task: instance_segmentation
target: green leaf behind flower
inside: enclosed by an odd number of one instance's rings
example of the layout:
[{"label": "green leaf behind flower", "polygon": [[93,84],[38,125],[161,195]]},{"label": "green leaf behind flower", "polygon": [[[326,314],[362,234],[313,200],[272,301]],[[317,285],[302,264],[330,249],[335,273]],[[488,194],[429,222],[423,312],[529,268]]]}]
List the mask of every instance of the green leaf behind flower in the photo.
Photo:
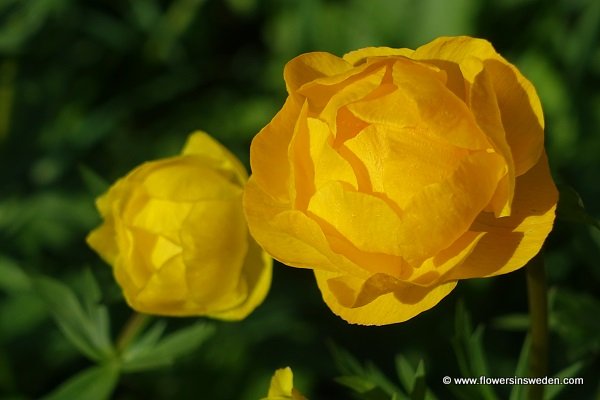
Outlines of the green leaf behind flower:
[{"label": "green leaf behind flower", "polygon": [[83,354],[92,360],[97,361],[108,360],[114,358],[114,350],[111,343],[108,311],[105,306],[98,304],[99,298],[99,291],[90,273],[84,280],[87,289],[83,302],[79,299],[70,287],[59,281],[46,276],[39,276],[32,278],[33,288],[44,302],[55,321],[67,339]]},{"label": "green leaf behind flower", "polygon": [[107,364],[91,367],[75,375],[65,382],[49,395],[43,398],[43,400],[71,400],[75,399],[86,400],[104,400],[109,399],[118,380],[119,374],[118,366],[114,364]]},{"label": "green leaf behind flower", "polygon": [[198,323],[174,332],[160,340],[158,340],[164,329],[164,324],[158,323],[153,326],[143,335],[136,341],[126,348],[121,355],[122,364],[121,364],[123,372],[134,372],[162,367],[172,365],[177,358],[191,352],[208,339],[215,331],[214,325],[207,323]]}]

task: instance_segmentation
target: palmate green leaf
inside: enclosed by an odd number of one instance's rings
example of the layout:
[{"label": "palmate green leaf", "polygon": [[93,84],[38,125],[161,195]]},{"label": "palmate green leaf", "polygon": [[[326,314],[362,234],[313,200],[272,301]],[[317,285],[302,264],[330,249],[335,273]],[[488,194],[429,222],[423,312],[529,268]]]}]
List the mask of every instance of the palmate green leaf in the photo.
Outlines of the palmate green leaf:
[{"label": "palmate green leaf", "polygon": [[369,362],[363,365],[348,352],[336,346],[332,345],[335,360],[338,368],[344,375],[336,379],[337,382],[349,388],[359,395],[360,399],[379,399],[383,393],[385,399],[408,400],[436,400],[436,396],[426,386],[424,365],[422,361],[417,365],[416,369],[401,355],[396,356],[395,360],[397,373],[400,385],[392,381],[375,365]]},{"label": "palmate green leaf", "polygon": [[436,398],[434,394],[427,388],[425,378],[425,368],[424,363],[421,359],[415,370],[405,357],[398,355],[395,359],[396,370],[398,377],[403,389],[409,394],[408,398],[412,400],[432,400]]},{"label": "palmate green leaf", "polygon": [[[99,361],[111,359],[114,353],[110,338],[109,320],[107,308],[98,304],[91,298],[97,298],[97,292],[93,290],[89,293],[90,299],[84,300],[82,304],[72,290],[65,284],[46,276],[38,276],[31,279],[36,292],[44,302],[60,329],[68,340],[83,354],[92,360]],[[94,278],[87,277],[89,286],[89,280]]]},{"label": "palmate green leaf", "polygon": [[177,358],[193,351],[211,336],[215,331],[214,325],[207,323],[198,323],[177,331],[160,340],[158,338],[164,329],[164,326],[159,324],[155,325],[144,335],[138,340],[124,350],[121,355],[122,364],[121,362],[122,371],[127,372],[134,372],[151,369],[159,368],[173,364]]},{"label": "palmate green leaf", "polygon": [[105,364],[91,367],[79,373],[72,377],[50,394],[42,399],[45,400],[71,400],[75,399],[82,400],[104,400],[109,399],[117,383],[119,376],[119,369],[117,365],[112,363]]},{"label": "palmate green leaf", "polygon": [[585,209],[583,201],[575,189],[566,185],[558,185],[559,193],[559,200],[556,212],[557,218],[566,221],[585,224],[593,226],[598,229],[600,229],[600,220],[588,214]]}]

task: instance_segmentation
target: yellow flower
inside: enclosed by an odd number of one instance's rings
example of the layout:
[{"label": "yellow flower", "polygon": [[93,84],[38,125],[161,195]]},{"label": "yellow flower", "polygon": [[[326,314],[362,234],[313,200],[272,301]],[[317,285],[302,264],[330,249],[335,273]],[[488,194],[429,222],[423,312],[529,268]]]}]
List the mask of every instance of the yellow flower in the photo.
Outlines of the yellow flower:
[{"label": "yellow flower", "polygon": [[302,394],[293,387],[293,374],[290,367],[280,369],[276,370],[271,380],[270,386],[267,397],[260,400],[307,400]]},{"label": "yellow flower", "polygon": [[87,239],[89,245],[113,266],[114,274],[130,306],[143,313],[176,316],[204,315],[227,320],[237,320],[245,317],[262,302],[270,286],[272,261],[249,235],[242,208],[242,194],[247,175],[243,166],[229,151],[205,133],[197,132],[190,136],[181,155],[142,164],[118,181],[97,200],[97,206],[104,220],[102,225],[90,233]]},{"label": "yellow flower", "polygon": [[284,75],[289,96],[277,116],[254,138],[251,149],[252,176],[245,189],[244,205],[250,229],[259,244],[275,258],[291,266],[313,269],[325,302],[337,314],[349,322],[376,326],[404,321],[432,307],[452,291],[460,279],[487,277],[511,272],[525,265],[540,249],[553,224],[557,195],[543,146],[543,114],[534,87],[485,40],[463,37],[442,37],[417,49],[365,48],[339,58],[327,53],[307,53],[287,63]]}]

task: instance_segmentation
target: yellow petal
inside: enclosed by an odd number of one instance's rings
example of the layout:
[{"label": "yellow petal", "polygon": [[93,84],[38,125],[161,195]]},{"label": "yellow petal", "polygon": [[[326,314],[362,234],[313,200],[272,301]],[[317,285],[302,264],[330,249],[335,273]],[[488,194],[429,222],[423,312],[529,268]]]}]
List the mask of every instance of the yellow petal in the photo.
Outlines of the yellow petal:
[{"label": "yellow petal", "polygon": [[289,201],[289,184],[291,177],[288,155],[288,149],[302,105],[297,103],[292,97],[288,97],[283,107],[275,116],[272,121],[261,130],[253,139],[250,150],[250,160],[254,179],[257,184],[272,197],[282,202]]},{"label": "yellow petal", "polygon": [[397,60],[393,66],[393,79],[397,89],[385,96],[372,99],[367,99],[349,105],[348,109],[357,117],[365,122],[403,129],[413,129],[426,132],[455,146],[467,149],[484,149],[490,147],[486,138],[477,125],[471,113],[464,103],[457,98],[446,86],[439,73],[419,64],[405,60]]},{"label": "yellow petal", "polygon": [[292,371],[290,367],[285,368],[276,370],[275,374],[272,378],[270,387],[268,393],[268,397],[277,396],[286,396],[290,397],[292,393],[293,385],[293,375]]},{"label": "yellow petal", "polygon": [[410,277],[410,282],[420,286],[432,286],[440,281],[440,277],[446,274],[450,271],[463,263],[466,258],[470,256],[476,246],[486,233],[480,232],[467,231],[459,238],[448,247],[442,250],[434,256],[424,261],[422,265],[415,270],[414,275]]},{"label": "yellow petal", "polygon": [[186,315],[181,304],[185,304],[189,288],[183,278],[185,273],[185,266],[178,257],[172,259],[160,268],[160,270],[149,276],[149,280],[139,293],[133,295],[128,291],[124,291],[126,299],[133,308],[141,312],[166,315]]},{"label": "yellow petal", "polygon": [[114,223],[111,221],[105,221],[101,226],[95,229],[87,236],[86,240],[89,246],[101,256],[107,263],[113,265],[118,254],[118,249],[116,243],[116,233],[114,229]]},{"label": "yellow petal", "polygon": [[363,325],[383,325],[401,322],[405,321],[434,306],[443,298],[450,293],[455,286],[457,282],[449,282],[432,287],[408,286],[410,285],[399,286],[392,291],[387,288],[377,288],[382,294],[376,297],[372,292],[370,296],[375,298],[365,305],[354,307],[348,307],[339,302],[348,296],[358,294],[365,283],[361,280],[322,271],[315,271],[315,275],[324,300],[333,312],[348,322]]},{"label": "yellow petal", "polygon": [[[375,81],[375,86],[379,85],[381,80],[371,75],[376,75],[383,76],[385,68],[386,62],[378,62],[349,69],[348,71],[335,75],[323,77],[304,84],[295,94],[299,98],[303,98],[308,99],[310,115],[312,116],[321,114],[326,107],[337,108],[329,104],[333,98],[359,96],[352,90],[345,89],[351,85],[360,91],[366,87],[367,92],[373,90],[372,82]],[[346,94],[340,94],[343,90]],[[366,86],[371,85],[371,87]]]},{"label": "yellow petal", "polygon": [[[477,68],[473,71],[474,64],[467,61],[473,58],[481,60],[491,79],[496,94],[502,120],[506,134],[506,139],[512,151],[517,176],[522,174],[534,165],[542,152],[543,144],[543,129],[544,125],[542,109],[538,96],[533,86],[516,68],[497,53],[487,40],[464,37],[442,37],[417,49],[412,57],[420,60],[447,61],[459,65],[466,80],[472,84],[477,72]],[[438,66],[444,63],[435,62]]]},{"label": "yellow petal", "polygon": [[517,179],[512,215],[507,217],[496,218],[490,213],[484,213],[479,216],[471,228],[474,232],[486,232],[464,263],[451,271],[445,278],[449,280],[493,276],[511,272],[523,266],[539,252],[553,225],[556,205],[558,195],[550,174],[545,153],[540,159],[535,167]]},{"label": "yellow petal", "polygon": [[486,60],[485,65],[492,78],[500,109],[507,140],[511,148],[515,166],[516,175],[518,176],[526,172],[536,164],[543,150],[544,138],[544,124],[542,111],[539,99],[533,85],[521,75],[519,71],[502,59],[500,60]]},{"label": "yellow petal", "polygon": [[367,59],[377,57],[397,56],[401,56],[410,57],[414,51],[414,50],[404,48],[398,49],[386,47],[369,47],[357,50],[346,53],[343,57],[344,60],[353,65],[358,65],[362,63]]},{"label": "yellow petal", "polygon": [[141,206],[130,207],[126,216],[127,217],[125,221],[131,225],[150,232],[168,237],[172,242],[179,243],[180,239],[179,232],[183,223],[188,217],[193,206],[193,203],[187,202],[175,202],[168,200],[147,198]]},{"label": "yellow petal", "polygon": [[157,199],[186,202],[195,201],[225,200],[238,197],[242,190],[239,183],[230,181],[217,171],[200,163],[194,156],[179,156],[145,164],[134,172],[131,177],[136,180],[141,179],[148,196]]},{"label": "yellow petal", "polygon": [[211,168],[219,171],[232,173],[238,184],[243,185],[248,177],[245,169],[241,162],[226,148],[209,135],[202,131],[195,131],[189,136],[181,154],[188,155],[194,155],[200,157],[205,165]]},{"label": "yellow petal", "polygon": [[[203,304],[208,309],[223,309],[232,307],[239,304],[247,295],[247,288],[244,281],[239,279],[241,271],[248,249],[248,234],[243,214],[241,197],[227,202],[223,201],[215,202],[200,202],[195,204],[189,216],[182,225],[180,233],[183,252],[182,259],[187,268],[183,277],[190,289],[189,298],[199,304]],[[196,229],[200,225],[203,229]]]},{"label": "yellow petal", "polygon": [[487,210],[494,212],[497,217],[510,215],[514,193],[515,167],[511,149],[507,140],[494,88],[489,74],[484,67],[482,62],[478,60],[467,60],[462,64],[470,66],[474,74],[473,81],[468,89],[467,102],[478,124],[487,135],[495,151],[504,158],[507,168],[507,174],[500,182]]},{"label": "yellow petal", "polygon": [[293,387],[293,374],[290,367],[280,369],[276,370],[271,380],[271,381],[267,397],[261,400],[307,400],[298,390]]},{"label": "yellow petal", "polygon": [[305,104],[289,147],[289,156],[292,161],[292,171],[295,184],[291,189],[291,196],[294,200],[295,208],[301,210],[305,209],[316,188],[320,187],[330,182],[343,182],[356,188],[357,184],[353,170],[346,160],[331,148],[330,143],[334,141],[328,126],[323,122],[314,118],[306,118],[307,106]]},{"label": "yellow petal", "polygon": [[98,253],[108,264],[113,265],[118,255],[117,234],[115,228],[115,219],[114,210],[121,208],[122,199],[125,198],[130,190],[130,186],[125,179],[120,179],[105,193],[97,198],[96,203],[97,208],[104,220],[104,222],[87,236],[86,240],[90,247]]},{"label": "yellow petal", "polygon": [[[465,158],[450,178],[440,183],[429,185],[411,199],[404,209],[403,220],[403,243],[407,244],[404,250],[404,256],[410,264],[419,264],[423,260],[430,257],[448,246],[466,232],[473,221],[489,201],[499,180],[503,175],[505,166],[502,159],[494,153],[479,152]],[[413,238],[427,238],[427,240],[413,240]]]},{"label": "yellow petal", "polygon": [[243,303],[232,308],[217,312],[210,313],[209,316],[224,320],[240,320],[248,316],[258,305],[262,303],[268,292],[270,287],[272,274],[272,258],[264,251],[258,245],[254,240],[250,239],[248,251],[242,269],[242,275],[249,294]]},{"label": "yellow petal", "polygon": [[[327,103],[323,108],[315,111],[319,111],[319,117],[328,124],[331,130],[336,138],[336,142],[341,142],[351,136],[347,132],[342,131],[338,132],[339,127],[337,126],[338,118],[338,112],[345,106],[353,103],[366,97],[380,87],[386,71],[386,67],[383,63],[380,67],[373,68],[366,74],[357,75],[352,81],[347,83],[343,88],[339,88],[330,98]],[[313,97],[307,97],[312,101]]]},{"label": "yellow petal", "polygon": [[308,211],[318,217],[322,226],[327,226],[332,235],[340,236],[346,238],[359,249],[367,252],[402,255],[402,251],[400,247],[402,219],[386,200],[368,194],[349,190],[339,183],[332,183],[323,187],[314,195],[309,204]]},{"label": "yellow petal", "polygon": [[412,127],[407,127],[403,129],[375,125],[371,125],[363,130],[352,139],[346,141],[345,145],[352,156],[344,152],[356,170],[357,175],[367,177],[362,180],[368,182],[361,185],[361,191],[374,192],[384,194],[401,208],[405,206],[409,199],[427,185],[440,182],[448,178],[468,154],[467,150],[458,148],[438,138],[427,131]]},{"label": "yellow petal", "polygon": [[256,184],[251,175],[244,194],[244,207],[249,228],[256,241],[273,257],[283,263],[295,267],[336,271],[344,269],[360,275],[365,273],[362,269],[352,264],[348,260],[332,251],[331,247],[318,224],[313,220],[300,211],[290,210],[289,205],[279,203],[262,191]]},{"label": "yellow petal", "polygon": [[306,83],[322,77],[337,75],[351,69],[351,65],[342,59],[329,53],[323,52],[313,52],[300,55],[288,62],[284,69],[284,78],[288,93],[293,93]]}]

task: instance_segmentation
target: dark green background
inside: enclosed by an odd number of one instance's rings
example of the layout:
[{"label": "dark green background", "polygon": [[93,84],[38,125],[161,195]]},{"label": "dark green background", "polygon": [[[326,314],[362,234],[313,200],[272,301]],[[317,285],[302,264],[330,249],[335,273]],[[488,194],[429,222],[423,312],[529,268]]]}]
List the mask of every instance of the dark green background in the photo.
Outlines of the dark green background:
[{"label": "dark green background", "polygon": [[[34,292],[19,289],[6,271],[17,269],[52,276],[75,286],[81,271],[88,265],[101,283],[115,337],[130,314],[111,276],[110,269],[85,245],[84,236],[100,221],[93,204],[98,175],[110,183],[144,161],[177,154],[190,131],[203,129],[231,148],[247,166],[251,138],[269,121],[283,103],[286,94],[282,74],[284,63],[302,52],[321,50],[339,55],[364,46],[416,47],[442,35],[467,34],[488,39],[534,83],[542,100],[546,121],[546,145],[555,180],[572,187],[580,194],[590,215],[600,215],[600,2],[593,0],[420,0],[182,0],[168,1],[146,0],[0,0],[0,316],[0,398],[28,399],[41,397],[90,363],[63,337]],[[254,399],[266,394],[269,378],[276,368],[289,365],[294,369],[297,386],[312,399],[350,399],[350,392],[332,380],[338,375],[328,343],[346,348],[361,361],[371,360],[392,378],[394,355],[401,353],[414,363],[423,358],[427,371],[427,382],[441,400],[454,396],[440,383],[443,375],[460,375],[451,345],[455,304],[462,298],[477,324],[486,324],[484,343],[492,376],[512,376],[524,335],[523,315],[528,311],[524,271],[493,279],[464,282],[437,307],[405,323],[384,327],[351,327],[331,313],[323,303],[310,271],[293,269],[276,264],[272,290],[262,307],[241,323],[217,323],[217,335],[170,368],[122,376],[115,393],[115,399]],[[567,388],[561,398],[599,399],[600,310],[600,232],[587,225],[560,221],[547,242],[546,260],[552,295],[551,373],[584,359],[585,386]],[[191,323],[194,319],[173,319],[168,322],[171,332]],[[510,387],[496,387],[501,399],[506,397]]]}]

